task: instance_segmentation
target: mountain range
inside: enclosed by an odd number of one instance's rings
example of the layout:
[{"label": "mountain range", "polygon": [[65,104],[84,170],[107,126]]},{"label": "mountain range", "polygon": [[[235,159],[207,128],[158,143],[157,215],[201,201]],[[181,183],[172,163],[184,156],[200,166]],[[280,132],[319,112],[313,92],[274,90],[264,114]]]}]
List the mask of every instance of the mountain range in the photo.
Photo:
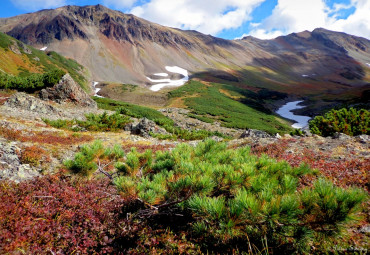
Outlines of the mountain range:
[{"label": "mountain range", "polygon": [[153,83],[148,78],[154,74],[166,72],[165,66],[178,66],[189,71],[191,78],[197,78],[206,81],[221,81],[244,89],[255,88],[281,92],[294,97],[304,97],[315,101],[336,100],[353,100],[357,98],[367,99],[370,84],[370,43],[368,39],[318,28],[311,32],[307,31],[281,36],[271,40],[261,40],[250,36],[234,40],[227,40],[193,31],[188,31],[162,26],[131,15],[109,9],[101,5],[93,6],[68,6],[26,14],[14,17],[0,19],[0,31],[36,48],[57,52],[66,57],[74,59],[89,70],[91,81],[133,84],[149,88]]}]

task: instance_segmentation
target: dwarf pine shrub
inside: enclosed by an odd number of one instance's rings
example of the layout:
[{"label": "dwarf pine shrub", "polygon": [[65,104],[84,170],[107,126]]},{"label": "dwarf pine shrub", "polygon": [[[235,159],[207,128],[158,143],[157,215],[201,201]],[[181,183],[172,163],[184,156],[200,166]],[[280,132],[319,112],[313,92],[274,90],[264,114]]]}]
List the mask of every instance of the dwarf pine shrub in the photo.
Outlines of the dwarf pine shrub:
[{"label": "dwarf pine shrub", "polygon": [[6,74],[0,74],[0,89],[14,89],[19,91],[32,92],[43,89],[43,88],[50,87],[58,83],[65,73],[65,71],[59,69],[55,69],[50,71],[43,74],[39,74],[35,73],[30,75],[26,77],[14,76]]},{"label": "dwarf pine shrub", "polygon": [[363,134],[370,134],[370,111],[363,109],[358,110],[354,108],[347,109],[343,108],[338,110],[333,109],[328,112],[322,116],[316,116],[313,120],[309,122],[309,126],[312,133],[324,136],[330,136],[337,132],[338,132],[353,136]]},{"label": "dwarf pine shrub", "polygon": [[131,122],[130,117],[122,115],[117,112],[109,115],[107,112],[100,114],[96,114],[90,113],[85,115],[86,119],[85,121],[75,119],[73,120],[63,120],[59,119],[55,120],[42,119],[45,123],[56,128],[66,129],[74,131],[88,130],[91,131],[99,131],[103,132],[110,131],[114,132],[120,130],[124,129],[127,124]]},{"label": "dwarf pine shrub", "polygon": [[92,143],[93,144],[81,146],[80,151],[74,155],[74,159],[64,161],[64,164],[67,168],[74,173],[79,174],[85,176],[90,176],[98,169],[97,160],[101,160],[105,159],[110,161],[114,160],[118,160],[124,157],[124,152],[120,146],[115,144],[113,148],[106,148],[105,150],[100,140],[97,140]]},{"label": "dwarf pine shrub", "polygon": [[[128,201],[136,200],[143,205],[126,210],[134,219],[155,221],[159,217],[165,217],[167,223],[179,215],[187,216],[188,221],[176,222],[176,228],[182,227],[205,252],[212,251],[222,252],[219,248],[229,251],[236,246],[240,252],[256,253],[268,249],[280,254],[326,252],[338,238],[344,238],[348,224],[357,219],[362,210],[361,204],[368,199],[367,194],[358,188],[340,188],[327,180],[319,178],[311,187],[300,187],[300,178],[316,173],[306,165],[291,167],[286,161],[277,161],[264,155],[259,157],[251,154],[249,148],[228,149],[226,143],[218,143],[212,140],[207,140],[194,147],[187,144],[180,144],[171,151],[159,151],[154,154],[150,150],[140,153],[134,148],[127,154],[124,160],[119,161],[115,164],[117,176],[113,181],[121,195]],[[89,151],[84,148],[84,153],[90,155]],[[92,161],[87,155],[87,163]],[[81,160],[77,156],[74,160]]]}]

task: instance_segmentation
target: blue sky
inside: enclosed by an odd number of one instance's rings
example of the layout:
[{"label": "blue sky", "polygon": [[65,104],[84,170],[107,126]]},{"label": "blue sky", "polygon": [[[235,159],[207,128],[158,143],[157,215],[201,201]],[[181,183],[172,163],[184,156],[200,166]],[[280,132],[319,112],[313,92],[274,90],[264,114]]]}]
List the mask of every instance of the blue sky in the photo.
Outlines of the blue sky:
[{"label": "blue sky", "polygon": [[229,39],[239,38],[246,35],[251,35],[263,39],[272,38],[294,32],[306,30],[310,31],[317,27],[322,27],[337,31],[345,32],[370,39],[370,0],[1,0],[0,17],[8,17],[48,8],[54,8],[66,5],[89,5],[102,4],[110,8],[132,14],[163,25],[185,29],[193,29],[208,34]]}]

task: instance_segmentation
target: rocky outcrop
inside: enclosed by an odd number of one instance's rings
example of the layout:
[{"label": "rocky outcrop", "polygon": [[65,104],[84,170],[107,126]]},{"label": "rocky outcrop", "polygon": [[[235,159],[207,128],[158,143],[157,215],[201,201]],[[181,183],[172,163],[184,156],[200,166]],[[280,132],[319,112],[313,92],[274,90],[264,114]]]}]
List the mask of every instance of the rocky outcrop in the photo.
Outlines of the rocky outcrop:
[{"label": "rocky outcrop", "polygon": [[5,141],[0,141],[0,180],[8,179],[17,182],[19,182],[40,176],[39,170],[32,167],[28,164],[22,164],[20,160],[21,149],[13,142],[9,143]]},{"label": "rocky outcrop", "polygon": [[270,137],[272,136],[267,133],[263,131],[259,130],[252,129],[248,129],[242,133],[240,137],[241,138],[251,137],[252,138],[272,138]]},{"label": "rocky outcrop", "polygon": [[146,118],[144,118],[140,120],[140,122],[136,125],[132,124],[129,126],[128,127],[127,131],[131,131],[132,134],[139,135],[144,137],[147,138],[151,137],[151,133],[160,134],[168,134],[168,132],[164,129],[156,125],[155,122],[152,121]]},{"label": "rocky outcrop", "polygon": [[33,112],[44,114],[54,115],[56,114],[58,115],[62,112],[51,105],[39,99],[22,92],[21,92],[14,94],[6,101],[4,105],[11,108],[15,108]]},{"label": "rocky outcrop", "polygon": [[71,102],[77,105],[80,105],[85,107],[89,107],[97,109],[97,103],[93,100],[90,97],[72,78],[69,74],[65,74],[62,78],[59,83],[52,87],[41,90],[40,94],[40,98],[44,100],[51,100],[60,103]]}]

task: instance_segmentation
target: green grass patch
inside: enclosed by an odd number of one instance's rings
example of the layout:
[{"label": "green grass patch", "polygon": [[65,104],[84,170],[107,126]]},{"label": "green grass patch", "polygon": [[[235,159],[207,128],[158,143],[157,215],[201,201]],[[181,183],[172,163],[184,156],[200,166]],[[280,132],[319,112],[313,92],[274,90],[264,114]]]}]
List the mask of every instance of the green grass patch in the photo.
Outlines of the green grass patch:
[{"label": "green grass patch", "polygon": [[0,32],[0,47],[4,48],[8,48],[11,45],[13,38],[5,34]]},{"label": "green grass patch", "polygon": [[215,120],[207,117],[206,116],[202,116],[190,113],[186,115],[188,116],[188,117],[200,120],[201,121],[208,123],[213,124]]},{"label": "green grass patch", "polygon": [[138,87],[138,85],[128,84],[122,84],[122,91],[127,92],[131,92],[135,91]]},{"label": "green grass patch", "polygon": [[[199,95],[199,96],[184,98],[185,103],[192,111],[193,116],[197,115],[200,119],[205,116],[213,116],[213,119],[222,121],[222,125],[226,127],[244,129],[249,128],[263,130],[271,134],[278,133],[287,133],[292,129],[278,120],[276,116],[264,108],[260,102],[261,98],[266,98],[272,94],[283,96],[272,92],[268,93],[265,89],[257,93],[240,89],[233,86],[224,84],[212,83],[212,86],[207,86],[197,81],[191,81],[187,84],[169,93],[169,97],[179,97],[195,95]],[[241,98],[240,100],[235,100],[220,92],[220,89],[229,91],[231,96],[237,96]]]},{"label": "green grass patch", "polygon": [[170,121],[172,120],[165,116],[157,110],[142,106],[132,104],[120,101],[112,100],[113,99],[95,97],[93,98],[97,103],[99,108],[106,110],[116,111],[116,110],[120,109],[121,114],[124,114],[132,117],[139,118],[146,118],[154,121],[157,120],[167,122],[165,121]]},{"label": "green grass patch", "polygon": [[124,129],[125,126],[131,122],[131,120],[128,116],[124,116],[118,113],[115,113],[111,115],[105,112],[102,114],[86,114],[86,121],[81,121],[76,119],[72,120],[54,120],[42,119],[45,123],[56,128],[71,130],[76,132],[77,131],[87,130],[92,131],[109,132],[107,131],[115,132]]},{"label": "green grass patch", "polygon": [[197,140],[204,139],[211,136],[217,136],[225,138],[230,138],[218,132],[212,132],[205,130],[187,130],[176,127],[174,121],[164,115],[160,112],[156,110],[147,107],[141,106],[136,105],[128,103],[105,98],[94,97],[94,100],[98,103],[98,107],[102,109],[116,111],[122,114],[133,117],[138,118],[146,118],[153,121],[158,125],[164,128],[167,132],[171,133],[169,135],[155,134],[150,134],[154,137],[161,139],[176,139],[193,140]]}]

